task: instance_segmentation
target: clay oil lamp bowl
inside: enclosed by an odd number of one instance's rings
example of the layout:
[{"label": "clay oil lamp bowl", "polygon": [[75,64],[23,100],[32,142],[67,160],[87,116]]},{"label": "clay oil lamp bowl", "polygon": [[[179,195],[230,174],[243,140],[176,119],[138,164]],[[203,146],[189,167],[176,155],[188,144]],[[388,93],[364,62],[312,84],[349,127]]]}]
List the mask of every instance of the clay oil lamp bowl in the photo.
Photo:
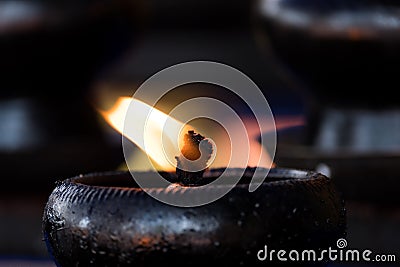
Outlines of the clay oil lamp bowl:
[{"label": "clay oil lamp bowl", "polygon": [[[227,186],[231,186],[230,178],[235,179],[240,175],[240,180],[230,191],[217,200],[207,204],[194,207],[180,207],[163,203],[151,196],[134,181],[130,172],[108,172],[87,174],[59,181],[50,196],[44,211],[43,224],[44,235],[49,251],[59,266],[152,266],[159,264],[170,266],[202,266],[206,264],[243,265],[266,264],[258,260],[257,253],[266,246],[275,249],[321,249],[335,246],[337,240],[345,236],[345,214],[344,203],[332,180],[324,175],[310,171],[291,169],[271,168],[266,178],[254,192],[249,193],[249,184],[256,168],[244,169],[212,169],[200,174],[186,173],[177,168],[177,172],[159,172],[163,177],[178,186],[163,188],[149,188],[159,196],[167,195],[197,197],[199,192],[205,195],[217,194]],[[199,185],[207,184],[219,177],[225,171],[226,179],[218,186],[203,187]],[[146,178],[151,179],[159,173],[145,172]]]}]

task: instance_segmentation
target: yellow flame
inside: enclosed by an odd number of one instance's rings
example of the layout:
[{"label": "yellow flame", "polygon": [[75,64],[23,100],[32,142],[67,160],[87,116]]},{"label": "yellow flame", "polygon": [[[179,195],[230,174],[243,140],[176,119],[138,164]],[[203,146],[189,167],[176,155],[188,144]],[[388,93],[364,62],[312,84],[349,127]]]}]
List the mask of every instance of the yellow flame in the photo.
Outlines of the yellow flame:
[{"label": "yellow flame", "polygon": [[[175,169],[174,156],[179,155],[180,139],[180,134],[191,128],[183,123],[170,117],[166,114],[155,108],[139,100],[128,97],[120,97],[109,111],[101,111],[102,115],[109,124],[120,133],[134,143],[152,159],[160,169],[167,171],[171,171]],[[129,123],[125,125],[125,119],[129,110],[131,114]]]},{"label": "yellow flame", "polygon": [[109,125],[110,125],[116,130],[120,133],[122,134],[122,133],[124,126],[124,122],[127,111],[132,99],[129,97],[120,97],[111,109],[107,111],[100,111],[102,115],[105,119]]},{"label": "yellow flame", "polygon": [[[191,121],[192,126],[186,125],[180,121],[173,118],[153,107],[137,99],[129,97],[120,97],[115,103],[112,108],[106,111],[100,111],[107,123],[131,141],[145,153],[138,153],[130,155],[129,162],[132,162],[136,170],[147,170],[151,168],[147,156],[151,158],[157,169],[167,171],[174,171],[176,166],[174,157],[180,154],[179,148],[182,147],[183,134],[192,129],[213,140],[217,147],[217,153],[210,167],[214,168],[230,166],[233,167],[243,167],[237,162],[232,162],[231,153],[231,146],[234,145],[240,151],[246,151],[246,142],[234,144],[230,144],[230,140],[229,135],[235,135],[235,132],[228,134],[219,128],[204,121]],[[265,147],[261,145],[257,139],[259,135],[265,133],[260,133],[258,125],[255,121],[248,118],[244,118],[244,123],[246,126],[249,139],[250,151],[248,165],[268,168],[274,165]],[[304,124],[303,117],[289,118],[278,119],[275,130],[279,130],[295,126]],[[274,125],[269,125],[267,121],[259,122],[267,126],[268,131],[274,131]],[[128,110],[134,116],[129,116],[129,123],[125,124],[125,120]],[[226,123],[236,123],[227,119]],[[130,106],[133,102],[133,111]],[[241,128],[237,125],[238,130]]]}]

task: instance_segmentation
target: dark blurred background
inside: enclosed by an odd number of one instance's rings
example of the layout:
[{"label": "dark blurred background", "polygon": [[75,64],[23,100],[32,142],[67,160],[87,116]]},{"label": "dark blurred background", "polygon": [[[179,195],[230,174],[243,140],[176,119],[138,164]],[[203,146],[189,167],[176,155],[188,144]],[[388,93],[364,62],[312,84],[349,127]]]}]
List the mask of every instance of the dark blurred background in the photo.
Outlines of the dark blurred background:
[{"label": "dark blurred background", "polygon": [[278,144],[275,158],[276,166],[317,170],[331,176],[346,199],[348,222],[348,242],[353,248],[372,249],[376,252],[395,253],[400,247],[400,212],[398,196],[400,181],[400,103],[394,95],[398,85],[400,54],[400,10],[396,1],[353,0],[349,1],[287,0],[244,1],[176,0],[118,0],[56,1],[44,0],[6,1],[0,1],[0,165],[2,170],[0,192],[0,266],[52,266],[41,234],[41,217],[46,200],[56,181],[83,173],[116,169],[124,162],[120,135],[110,128],[98,113],[98,109],[108,109],[121,96],[130,96],[143,81],[164,68],[184,61],[209,60],[227,64],[245,73],[258,85],[268,100],[278,125]]}]

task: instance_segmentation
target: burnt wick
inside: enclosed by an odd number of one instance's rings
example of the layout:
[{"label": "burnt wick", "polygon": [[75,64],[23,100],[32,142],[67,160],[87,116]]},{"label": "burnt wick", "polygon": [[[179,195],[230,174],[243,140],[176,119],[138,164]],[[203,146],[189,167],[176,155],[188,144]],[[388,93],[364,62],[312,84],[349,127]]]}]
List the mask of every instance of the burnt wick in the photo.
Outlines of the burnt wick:
[{"label": "burnt wick", "polygon": [[191,129],[184,137],[184,145],[181,151],[181,155],[174,157],[177,161],[176,174],[181,184],[186,185],[199,185],[204,172],[207,168],[207,164],[212,155],[213,149],[212,143],[202,135],[196,133]]}]

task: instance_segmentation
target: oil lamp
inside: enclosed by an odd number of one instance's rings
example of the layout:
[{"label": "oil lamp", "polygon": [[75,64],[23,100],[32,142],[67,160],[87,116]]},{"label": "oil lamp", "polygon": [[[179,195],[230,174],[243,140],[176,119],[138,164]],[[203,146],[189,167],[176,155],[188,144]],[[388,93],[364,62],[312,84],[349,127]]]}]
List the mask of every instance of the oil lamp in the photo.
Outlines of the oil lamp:
[{"label": "oil lamp", "polygon": [[[235,168],[210,168],[209,162],[215,152],[211,141],[187,125],[183,125],[183,144],[177,144],[180,149],[176,155],[176,169],[168,169],[168,162],[159,159],[159,136],[156,132],[160,129],[158,122],[165,120],[167,115],[158,110],[149,120],[147,125],[152,132],[148,134],[155,138],[144,150],[161,169],[157,171],[115,171],[82,175],[58,182],[47,203],[43,219],[43,227],[46,243],[57,264],[61,266],[153,266],[157,264],[180,266],[203,266],[211,263],[229,265],[251,265],[260,264],[256,253],[266,245],[276,248],[318,249],[334,245],[337,239],[345,236],[345,213],[344,204],[331,179],[321,174],[311,171],[277,168],[270,169],[267,176],[254,192],[249,192],[249,184],[259,167]],[[218,195],[227,188],[232,188],[215,201],[201,205],[184,207],[161,202],[158,198],[169,197],[194,199],[201,195],[209,196]],[[121,117],[116,115],[126,109],[127,102],[140,100],[124,98],[109,112],[103,114],[113,127],[121,131]],[[151,187],[143,188],[131,175],[142,175],[151,181],[160,175],[171,184],[167,187],[161,187],[156,183]],[[126,136],[140,147],[140,142],[135,139],[135,131]],[[223,176],[224,180],[216,185],[211,184]],[[149,107],[144,103],[138,103],[143,110]]]}]

